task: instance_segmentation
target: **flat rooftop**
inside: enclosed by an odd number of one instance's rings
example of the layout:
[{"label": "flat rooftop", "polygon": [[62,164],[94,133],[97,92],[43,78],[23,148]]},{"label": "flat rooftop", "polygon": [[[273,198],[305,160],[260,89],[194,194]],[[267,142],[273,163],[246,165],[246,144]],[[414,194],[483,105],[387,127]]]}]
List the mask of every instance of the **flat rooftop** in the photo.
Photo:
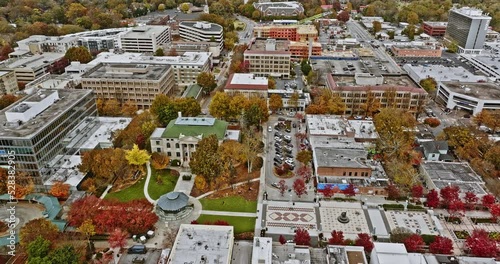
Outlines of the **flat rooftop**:
[{"label": "flat rooftop", "polygon": [[103,52],[98,54],[96,58],[87,64],[96,65],[100,63],[121,63],[125,64],[134,63],[150,64],[171,65],[177,65],[204,66],[210,59],[213,53],[207,52],[186,52],[181,56],[163,56],[159,57],[153,56],[146,56],[139,53],[124,53],[120,54],[109,52]]},{"label": "flat rooftop", "polygon": [[428,21],[424,21],[423,24],[425,24],[435,27],[446,27],[448,23],[449,22],[444,22]]},{"label": "flat rooftop", "polygon": [[465,57],[468,59],[484,67],[487,67],[489,70],[494,71],[499,75],[500,75],[500,55],[482,55],[471,57]]},{"label": "flat rooftop", "polygon": [[150,25],[146,26],[141,26],[132,28],[132,30],[127,32],[121,36],[122,39],[127,38],[142,39],[149,39],[160,34],[166,30],[170,29],[169,28],[168,26],[161,26]]},{"label": "flat rooftop", "polygon": [[336,246],[328,245],[327,249],[329,257],[330,263],[337,263],[360,264],[366,264],[367,262],[364,253],[363,247],[351,246]]},{"label": "flat rooftop", "polygon": [[39,114],[28,121],[30,122],[23,122],[20,126],[18,122],[8,122],[5,113],[6,112],[17,107],[23,103],[40,101],[41,97],[37,93],[27,96],[8,107],[0,111],[0,137],[5,138],[10,138],[29,137],[48,126],[57,118],[80,101],[80,99],[92,93],[92,90],[67,90],[63,89],[61,90],[43,90],[42,94],[51,93],[57,91],[59,100],[49,106]]},{"label": "flat rooftop", "polygon": [[[385,87],[383,86],[392,87],[396,87],[417,88],[421,88],[407,75],[400,75],[396,76],[390,75],[381,75],[383,78],[383,85],[380,85],[372,87],[372,85],[368,85],[375,90],[379,87]],[[365,86],[366,85],[357,84],[355,75],[331,75],[333,79],[338,86],[347,87]]]},{"label": "flat rooftop", "polygon": [[336,167],[359,168],[370,168],[365,163],[366,158],[368,153],[366,150],[357,148],[349,148],[346,145],[345,148],[334,148],[318,147],[314,148],[315,157],[316,165],[319,167]]},{"label": "flat rooftop", "polygon": [[26,68],[35,69],[63,58],[65,53],[55,53],[45,52],[45,53],[33,55],[29,55],[24,57],[18,58],[9,59],[3,62],[0,66],[12,69],[21,68]]},{"label": "flat rooftop", "polygon": [[481,179],[472,169],[467,163],[453,162],[438,162],[427,161],[420,164],[425,170],[431,179],[434,180],[450,182],[475,182],[480,183],[484,182]]},{"label": "flat rooftop", "polygon": [[415,76],[419,79],[417,81],[430,77],[434,78],[437,81],[451,81],[470,82],[487,81],[487,77],[480,75],[476,75],[472,73],[466,69],[460,66],[449,67],[442,65],[418,65],[406,64],[402,67],[409,73],[410,76]]},{"label": "flat rooftop", "polygon": [[114,79],[151,80],[155,81],[160,79],[164,75],[168,72],[170,66],[166,65],[162,66],[158,65],[144,64],[133,63],[129,64],[106,64],[102,63],[97,65],[82,75],[83,79],[89,78],[108,79]]},{"label": "flat rooftop", "polygon": [[281,39],[275,40],[275,44],[276,44],[272,50],[266,48],[266,43],[268,40],[272,40],[273,39],[259,38],[255,38],[250,44],[245,52],[246,53],[253,54],[251,53],[260,54],[291,54],[289,50],[289,45],[290,41]]},{"label": "flat rooftop", "polygon": [[211,32],[220,32],[224,29],[218,24],[212,23],[204,21],[181,21],[179,24],[179,26],[186,26],[190,27],[195,28],[198,30],[201,30]]},{"label": "flat rooftop", "polygon": [[[462,194],[464,194],[469,191],[474,193],[477,195],[483,195],[487,194],[482,185],[482,184],[477,183],[473,182],[455,182],[451,184],[459,187]],[[449,182],[443,181],[433,181],[433,182],[436,187],[436,188],[440,189],[444,188],[449,185]]]},{"label": "flat rooftop", "polygon": [[182,224],[179,230],[167,263],[208,263],[229,264],[228,261],[231,257],[232,247],[233,249],[234,233],[233,226],[199,225]]},{"label": "flat rooftop", "polygon": [[268,90],[268,78],[264,77],[257,77],[253,74],[233,73],[229,78],[226,84],[225,89],[252,90]]},{"label": "flat rooftop", "polygon": [[476,98],[486,100],[500,100],[500,88],[498,84],[492,83],[482,83],[460,82],[442,82],[443,85],[451,91],[457,93],[470,96]]},{"label": "flat rooftop", "polygon": [[491,17],[487,15],[484,14],[482,10],[476,8],[466,7],[461,7],[463,8],[455,9],[451,9],[450,11],[458,13],[462,15],[470,18],[481,19],[491,19]]}]

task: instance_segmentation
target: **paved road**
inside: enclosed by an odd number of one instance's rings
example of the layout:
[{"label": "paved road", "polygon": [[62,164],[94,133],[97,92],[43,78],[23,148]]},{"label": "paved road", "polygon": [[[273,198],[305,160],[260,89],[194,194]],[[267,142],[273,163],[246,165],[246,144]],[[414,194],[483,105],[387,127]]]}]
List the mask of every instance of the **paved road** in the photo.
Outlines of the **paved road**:
[{"label": "paved road", "polygon": [[239,43],[241,44],[245,43],[249,43],[253,36],[253,29],[257,24],[256,22],[243,16],[239,15],[235,15],[236,18],[246,24],[246,26],[244,30],[238,32],[239,38]]}]

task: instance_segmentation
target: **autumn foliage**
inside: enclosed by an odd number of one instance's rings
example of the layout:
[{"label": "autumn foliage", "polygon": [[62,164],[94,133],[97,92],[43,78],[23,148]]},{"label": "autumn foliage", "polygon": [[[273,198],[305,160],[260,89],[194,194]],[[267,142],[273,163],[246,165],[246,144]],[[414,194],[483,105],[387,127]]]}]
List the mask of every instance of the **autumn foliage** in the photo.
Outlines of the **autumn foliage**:
[{"label": "autumn foliage", "polygon": [[488,236],[488,232],[482,229],[475,229],[470,237],[466,239],[465,245],[470,251],[473,256],[482,257],[497,257],[497,245],[496,241],[492,239]]},{"label": "autumn foliage", "polygon": [[430,190],[427,195],[426,197],[427,199],[427,205],[428,207],[437,208],[439,205],[439,196],[437,191],[435,190]]},{"label": "autumn foliage", "polygon": [[408,252],[420,252],[422,251],[424,246],[425,246],[425,243],[423,239],[420,235],[416,234],[413,234],[404,240],[404,244]]},{"label": "autumn foliage", "polygon": [[371,242],[371,237],[369,234],[365,233],[359,233],[358,236],[355,241],[355,245],[358,246],[362,246],[366,252],[370,253],[374,247],[374,245],[372,241]]},{"label": "autumn foliage", "polygon": [[151,156],[151,163],[152,165],[155,170],[160,170],[164,169],[169,165],[170,159],[168,156],[163,153],[159,152],[154,152]]},{"label": "autumn foliage", "polygon": [[35,240],[38,236],[42,236],[43,238],[52,242],[52,243],[56,241],[59,235],[59,231],[56,225],[50,221],[46,219],[42,218],[37,218],[39,219],[34,219],[30,221],[23,226],[20,231],[20,242],[21,246],[25,247],[31,242]]},{"label": "autumn foliage", "polygon": [[346,189],[342,191],[344,195],[349,196],[347,197],[355,196],[356,193],[354,185],[351,182]]},{"label": "autumn foliage", "polygon": [[343,245],[345,244],[343,232],[342,231],[332,230],[331,234],[331,238],[329,238],[328,243],[328,244],[333,245]]},{"label": "autumn foliage", "polygon": [[424,123],[428,125],[433,128],[434,128],[440,125],[441,123],[439,119],[435,118],[426,118],[424,121]]},{"label": "autumn foliage", "polygon": [[69,194],[70,185],[62,182],[56,182],[51,188],[49,192],[52,195],[58,198],[66,198],[70,195]]},{"label": "autumn foliage", "polygon": [[429,245],[429,249],[431,253],[436,254],[450,254],[453,249],[453,245],[452,240],[446,237],[438,236],[436,236],[434,241]]},{"label": "autumn foliage", "polygon": [[296,231],[294,238],[294,241],[296,245],[310,245],[310,241],[311,239],[309,234],[307,230],[300,228],[299,227]]},{"label": "autumn foliage", "polygon": [[299,178],[295,180],[293,184],[293,188],[298,197],[301,197],[301,195],[306,194],[307,194],[306,186],[304,180],[300,178]]},{"label": "autumn foliage", "polygon": [[158,217],[153,211],[153,205],[149,203],[146,199],[136,200],[128,202],[120,202],[112,200],[102,200],[94,196],[88,196],[74,202],[69,211],[68,216],[68,222],[70,226],[79,227],[87,219],[91,219],[97,234],[109,233],[118,228],[133,234],[144,233],[153,228],[154,224],[158,221]]}]

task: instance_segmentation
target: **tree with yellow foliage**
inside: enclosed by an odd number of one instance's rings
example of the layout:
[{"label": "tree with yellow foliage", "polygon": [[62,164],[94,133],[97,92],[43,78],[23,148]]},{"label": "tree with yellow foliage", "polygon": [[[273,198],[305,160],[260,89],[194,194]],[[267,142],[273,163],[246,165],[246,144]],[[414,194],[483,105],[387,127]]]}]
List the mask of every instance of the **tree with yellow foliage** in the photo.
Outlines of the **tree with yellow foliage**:
[{"label": "tree with yellow foliage", "polygon": [[149,161],[151,157],[146,150],[140,150],[137,144],[134,144],[132,149],[127,151],[126,152],[125,157],[128,162],[130,165],[141,166],[145,164]]}]

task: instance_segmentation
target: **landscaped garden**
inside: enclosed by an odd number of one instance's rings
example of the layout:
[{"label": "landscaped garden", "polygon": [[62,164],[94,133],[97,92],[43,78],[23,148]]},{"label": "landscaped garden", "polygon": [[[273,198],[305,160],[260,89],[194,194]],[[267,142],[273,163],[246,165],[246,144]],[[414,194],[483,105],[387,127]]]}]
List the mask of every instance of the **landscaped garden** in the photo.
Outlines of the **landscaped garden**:
[{"label": "landscaped garden", "polygon": [[219,220],[225,221],[230,224],[228,225],[234,226],[234,232],[235,234],[239,234],[249,232],[253,232],[255,228],[255,224],[256,218],[250,217],[237,217],[231,216],[209,215],[200,215],[200,216],[197,220],[198,224],[213,223]]},{"label": "landscaped garden", "polygon": [[205,198],[198,200],[201,202],[203,210],[223,211],[238,212],[252,212],[250,213],[256,212],[257,204],[257,200],[248,200],[240,196],[227,196],[229,197],[217,198],[213,199],[209,198]]},{"label": "landscaped garden", "polygon": [[470,237],[470,234],[466,231],[465,230],[457,231],[456,230],[454,231],[453,232],[458,239],[466,239]]},{"label": "landscaped garden", "polygon": [[144,191],[144,187],[146,179],[146,176],[142,177],[142,178],[132,185],[128,187],[117,192],[113,192],[109,193],[105,196],[105,199],[116,199],[123,202],[129,201],[137,199],[145,198]]},{"label": "landscaped garden", "polygon": [[460,218],[458,217],[444,217],[445,221],[451,223],[457,224],[461,224],[462,222]]},{"label": "landscaped garden", "polygon": [[152,168],[151,177],[148,188],[148,192],[151,198],[156,200],[162,195],[169,192],[173,191],[179,177],[179,173],[174,170],[156,170]]},{"label": "landscaped garden", "polygon": [[488,218],[470,218],[471,221],[476,224],[485,223],[495,223],[496,221],[492,220],[494,219]]}]

